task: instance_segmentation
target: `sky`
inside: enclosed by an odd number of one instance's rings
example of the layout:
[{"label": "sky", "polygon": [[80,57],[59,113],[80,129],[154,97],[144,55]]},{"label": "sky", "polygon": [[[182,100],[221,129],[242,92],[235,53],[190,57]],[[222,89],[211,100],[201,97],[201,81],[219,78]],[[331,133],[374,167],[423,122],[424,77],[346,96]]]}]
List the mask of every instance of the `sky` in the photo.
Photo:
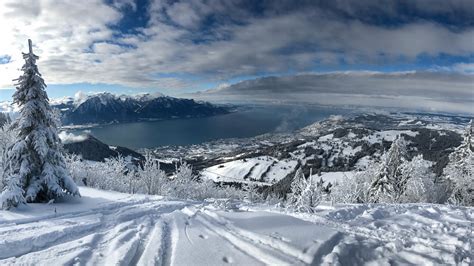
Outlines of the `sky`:
[{"label": "sky", "polygon": [[[366,104],[371,100],[383,104],[379,97],[391,97],[392,105],[403,107],[407,105],[406,100],[426,100],[425,106],[435,110],[474,113],[471,106],[474,102],[473,88],[474,62],[474,5],[471,0],[395,0],[391,1],[363,0],[302,1],[292,0],[199,0],[177,1],[153,0],[1,0],[0,5],[0,101],[8,99],[14,88],[13,80],[21,74],[19,70],[23,62],[21,52],[27,52],[27,38],[33,39],[35,53],[40,56],[39,68],[47,84],[50,97],[73,96],[78,90],[87,93],[103,91],[131,94],[145,92],[159,92],[173,96],[185,96],[210,99],[252,99],[258,94],[260,99],[272,101],[283,100],[293,93],[299,93],[291,99],[319,99],[321,95],[350,98],[355,95],[362,96],[357,103]],[[321,80],[335,79],[323,86],[318,85]],[[273,77],[273,84],[262,86],[269,78]],[[385,86],[388,79],[392,85]]]}]

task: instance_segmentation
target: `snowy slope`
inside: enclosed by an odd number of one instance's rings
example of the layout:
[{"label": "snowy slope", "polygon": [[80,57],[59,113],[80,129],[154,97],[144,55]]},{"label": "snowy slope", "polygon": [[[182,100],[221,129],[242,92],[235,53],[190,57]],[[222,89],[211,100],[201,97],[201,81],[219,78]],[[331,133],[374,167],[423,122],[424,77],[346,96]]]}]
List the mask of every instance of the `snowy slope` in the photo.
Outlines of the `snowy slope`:
[{"label": "snowy slope", "polygon": [[343,205],[337,207],[322,205],[314,215],[285,213],[280,210],[266,206],[251,206],[223,201],[192,202],[164,200],[160,197],[107,192],[81,187],[82,198],[49,204],[33,204],[14,211],[0,211],[0,264],[43,265],[77,264],[82,265],[221,265],[225,264],[252,265],[356,264],[405,264],[410,263],[426,265],[435,264],[455,264],[466,265],[470,264],[472,231],[471,224],[474,218],[473,208],[452,207],[439,205]]},{"label": "snowy slope", "polygon": [[216,182],[234,182],[245,183],[253,181],[258,181],[252,183],[270,185],[284,178],[288,174],[294,171],[297,164],[296,160],[279,160],[270,156],[261,156],[253,158],[236,160],[220,164],[204,169],[201,174],[201,178],[212,180]]}]

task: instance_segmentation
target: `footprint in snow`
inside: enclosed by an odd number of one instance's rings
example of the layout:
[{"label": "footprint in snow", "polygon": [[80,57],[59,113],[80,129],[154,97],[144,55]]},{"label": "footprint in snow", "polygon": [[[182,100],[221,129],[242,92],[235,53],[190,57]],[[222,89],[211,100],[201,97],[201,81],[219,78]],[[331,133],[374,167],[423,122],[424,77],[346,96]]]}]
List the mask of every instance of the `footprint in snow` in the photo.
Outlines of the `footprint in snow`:
[{"label": "footprint in snow", "polygon": [[231,257],[224,256],[223,259],[224,262],[227,263],[233,263],[233,261]]},{"label": "footprint in snow", "polygon": [[272,237],[281,241],[289,243],[290,241],[291,243],[291,240],[287,238],[286,238],[278,233],[279,232],[272,232],[274,233],[270,234],[270,237]]}]

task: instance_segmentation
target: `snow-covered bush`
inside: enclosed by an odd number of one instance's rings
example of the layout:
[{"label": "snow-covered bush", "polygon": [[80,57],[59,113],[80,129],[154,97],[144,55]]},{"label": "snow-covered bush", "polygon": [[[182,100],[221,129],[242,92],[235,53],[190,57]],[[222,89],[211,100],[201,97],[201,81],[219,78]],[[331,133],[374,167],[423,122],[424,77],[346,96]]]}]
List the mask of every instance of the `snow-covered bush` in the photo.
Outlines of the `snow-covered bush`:
[{"label": "snow-covered bush", "polygon": [[67,158],[69,172],[72,177],[77,183],[100,189],[117,191],[120,192],[130,193],[137,189],[132,179],[130,180],[131,176],[128,167],[127,169],[128,163],[123,157],[113,158],[109,158],[102,162],[95,162],[82,160],[79,156],[70,155]]},{"label": "snow-covered bush", "polygon": [[145,155],[146,160],[142,166],[134,167],[130,167],[130,162],[121,157],[105,159],[105,162],[96,162],[86,161],[77,156],[69,156],[67,161],[70,173],[76,182],[92,187],[105,190],[110,190],[127,193],[141,193],[165,196],[173,198],[202,200],[209,198],[220,198],[243,199],[246,195],[244,191],[229,187],[220,187],[210,180],[199,180],[193,175],[192,168],[188,164],[183,162],[176,169],[174,175],[170,177],[166,176],[165,172],[159,168],[159,163],[155,160],[151,154],[147,152]]},{"label": "snow-covered bush", "polygon": [[251,183],[247,183],[242,185],[242,190],[244,194],[244,200],[246,200],[248,202],[254,202],[252,203],[258,202],[262,202],[263,200],[262,194],[259,191],[259,187],[257,184]]},{"label": "snow-covered bush", "polygon": [[156,195],[161,195],[165,194],[169,185],[168,179],[164,171],[160,169],[160,165],[158,161],[154,159],[150,152],[145,152],[145,162],[142,166],[137,168],[137,174],[143,185],[145,190],[145,194]]},{"label": "snow-covered bush", "polygon": [[197,196],[192,194],[196,191],[189,191],[190,187],[189,186],[190,184],[194,184],[199,186],[193,173],[192,167],[188,164],[181,160],[179,164],[175,164],[175,172],[170,181],[171,187],[170,186],[172,196],[179,198],[193,198]]},{"label": "snow-covered bush", "polygon": [[14,141],[16,137],[17,133],[14,129],[11,128],[11,124],[6,123],[1,127],[0,128],[0,158],[2,158],[3,154],[7,149]]},{"label": "snow-covered bush", "polygon": [[0,128],[2,128],[7,124],[11,123],[11,121],[10,116],[6,113],[0,112]]},{"label": "snow-covered bush", "polygon": [[87,169],[86,164],[83,163],[80,156],[73,154],[68,154],[65,156],[66,164],[67,166],[70,174],[76,184],[81,185],[87,185],[88,173]]},{"label": "snow-covered bush", "polygon": [[[403,160],[397,167],[397,174],[395,179],[388,179],[386,184],[389,189],[377,192],[381,193],[377,195],[378,202],[399,203],[415,203],[419,202],[434,203],[443,203],[446,197],[447,191],[447,182],[444,182],[435,176],[431,169],[432,163],[423,159],[422,155],[417,155],[410,161]],[[381,169],[385,169],[386,165],[379,165],[358,173],[353,176],[345,178],[342,182],[336,183],[331,192],[330,196],[333,202],[338,203],[369,203],[374,202],[374,181],[381,177]],[[387,163],[386,158],[381,164]]]},{"label": "snow-covered bush", "polygon": [[3,183],[4,185],[3,178],[3,169],[4,169],[3,165],[3,161],[2,159],[8,147],[13,144],[17,133],[16,132],[15,130],[11,128],[11,124],[7,121],[1,126],[0,127],[0,191],[3,191]]},{"label": "snow-covered bush", "polygon": [[402,170],[404,178],[406,180],[405,188],[398,202],[405,203],[414,203],[418,202],[435,203],[441,203],[446,193],[446,182],[437,181],[436,176],[430,168],[434,163],[424,160],[422,155],[418,155],[404,165]]},{"label": "snow-covered bush", "polygon": [[474,147],[472,141],[473,122],[471,122],[466,129],[463,142],[460,146],[456,148],[454,152],[450,154],[448,164],[444,170],[444,177],[452,183],[451,194],[448,202],[455,204],[473,206],[474,204]]},{"label": "snow-covered bush", "polygon": [[344,180],[336,183],[331,190],[330,197],[332,202],[337,203],[368,203],[369,199],[368,194],[370,189],[371,183],[371,177],[375,175],[375,172],[373,168],[370,168],[365,171],[359,172],[352,176],[345,176]]}]

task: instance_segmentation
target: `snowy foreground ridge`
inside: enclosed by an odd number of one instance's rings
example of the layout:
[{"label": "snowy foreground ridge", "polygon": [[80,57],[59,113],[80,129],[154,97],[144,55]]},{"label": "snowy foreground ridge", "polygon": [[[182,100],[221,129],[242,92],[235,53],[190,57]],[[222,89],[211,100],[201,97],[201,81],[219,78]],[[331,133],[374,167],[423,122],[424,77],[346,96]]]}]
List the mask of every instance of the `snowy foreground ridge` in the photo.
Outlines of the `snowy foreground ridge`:
[{"label": "snowy foreground ridge", "polygon": [[343,205],[335,207],[326,205],[319,206],[316,214],[290,214],[260,206],[251,206],[223,201],[192,202],[186,201],[167,201],[155,196],[131,195],[80,187],[82,197],[52,204],[30,204],[14,211],[0,211],[0,265],[72,265],[222,265],[226,264],[247,265],[281,265],[330,264],[353,265],[373,263],[377,265],[392,264],[443,264],[472,265],[472,223],[474,216],[474,208],[423,204],[387,205]]}]

